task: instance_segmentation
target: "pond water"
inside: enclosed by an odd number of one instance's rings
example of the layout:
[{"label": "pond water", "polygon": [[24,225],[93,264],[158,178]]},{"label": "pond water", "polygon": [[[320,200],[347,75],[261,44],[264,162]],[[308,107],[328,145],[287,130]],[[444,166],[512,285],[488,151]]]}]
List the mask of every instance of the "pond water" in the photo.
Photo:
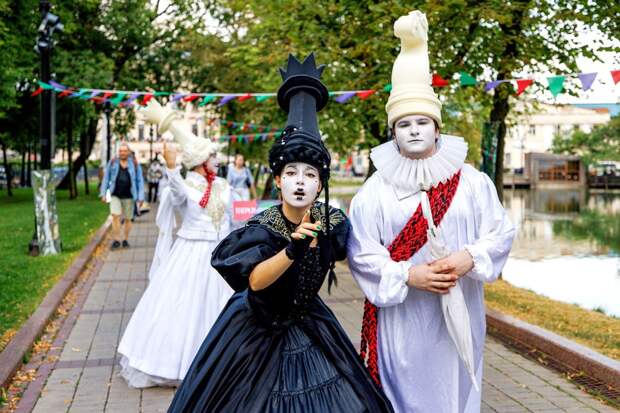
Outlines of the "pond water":
[{"label": "pond water", "polygon": [[[503,278],[511,284],[563,302],[573,303],[585,308],[601,311],[620,318],[620,193],[597,193],[584,190],[539,190],[505,190],[504,204],[518,232],[508,261],[503,272]],[[334,194],[333,198],[347,211],[352,195]]]}]

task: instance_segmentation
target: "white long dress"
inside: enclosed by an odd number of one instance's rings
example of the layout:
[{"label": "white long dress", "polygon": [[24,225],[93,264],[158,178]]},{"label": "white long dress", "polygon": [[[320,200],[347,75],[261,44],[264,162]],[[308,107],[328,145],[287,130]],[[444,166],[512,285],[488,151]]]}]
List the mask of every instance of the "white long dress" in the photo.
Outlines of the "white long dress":
[{"label": "white long dress", "polygon": [[[183,379],[196,353],[233,291],[210,264],[212,250],[230,231],[230,189],[225,179],[218,178],[214,181],[208,205],[203,209],[199,204],[207,184],[205,178],[194,172],[189,172],[184,181],[178,170],[166,169],[170,184],[162,195],[157,221],[160,232],[149,283],[134,312],[121,340],[118,351],[121,355],[121,374],[131,387],[141,387],[176,385]],[[175,226],[174,208],[180,211],[183,221],[175,242],[171,242],[173,230]]]},{"label": "white long dress", "polygon": [[471,323],[476,380],[481,387],[483,349],[486,331],[483,283],[495,281],[507,259],[515,231],[498,199],[493,183],[486,175],[463,163],[468,147],[461,138],[441,135],[437,152],[429,158],[415,161],[401,156],[394,143],[390,142],[373,149],[371,156],[378,170],[367,181],[353,199],[350,210],[352,232],[348,247],[348,259],[353,275],[369,300],[379,308],[378,333],[379,370],[383,388],[398,413],[432,413],[480,412],[481,394],[476,390],[450,336],[443,317],[440,296],[407,286],[408,270],[412,265],[430,262],[431,258],[428,242],[408,261],[396,262],[391,259],[387,248],[401,231],[420,203],[420,184],[435,186],[461,170],[460,182],[451,204],[439,226],[449,251],[468,250],[473,257],[474,269],[458,280],[463,292]]}]

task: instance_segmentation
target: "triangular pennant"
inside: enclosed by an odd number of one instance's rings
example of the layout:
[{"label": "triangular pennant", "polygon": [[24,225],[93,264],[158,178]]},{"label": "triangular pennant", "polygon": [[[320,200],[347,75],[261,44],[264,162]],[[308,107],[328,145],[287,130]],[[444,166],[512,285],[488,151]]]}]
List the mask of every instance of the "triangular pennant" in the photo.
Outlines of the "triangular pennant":
[{"label": "triangular pennant", "polygon": [[63,90],[59,95],[58,94],[59,98],[63,98],[75,92],[75,90],[70,88]]},{"label": "triangular pennant", "polygon": [[172,99],[173,102],[177,102],[182,99],[187,95],[185,94],[177,93],[179,94],[175,94]]},{"label": "triangular pennant", "polygon": [[200,96],[196,94],[191,94],[184,97],[183,96],[183,101],[187,102],[191,102],[199,98]]},{"label": "triangular pennant", "polygon": [[252,98],[252,95],[248,93],[244,95],[238,97],[238,101],[241,102],[243,102]]},{"label": "triangular pennant", "polygon": [[39,80],[38,83],[40,87],[46,90],[49,90],[55,88],[49,84]]},{"label": "triangular pennant", "polygon": [[592,73],[581,73],[578,75],[580,82],[581,80],[582,88],[584,91],[588,91],[591,87],[597,75],[597,71]]},{"label": "triangular pennant", "polygon": [[166,96],[172,94],[169,92],[156,91],[154,94],[156,96]]},{"label": "triangular pennant", "polygon": [[460,85],[463,86],[474,86],[477,84],[477,80],[469,74],[463,71],[460,72]]},{"label": "triangular pennant", "polygon": [[344,103],[356,95],[356,92],[348,92],[344,93],[335,98],[335,100],[339,103]]},{"label": "triangular pennant", "polygon": [[220,107],[224,105],[229,102],[235,98],[235,95],[226,95],[225,97],[224,95],[218,104],[218,107]]},{"label": "triangular pennant", "polygon": [[522,94],[529,86],[533,84],[533,80],[531,79],[520,79],[516,81],[517,83],[517,90],[516,95],[518,96]]},{"label": "triangular pennant", "polygon": [[118,92],[116,97],[115,97],[112,99],[110,99],[110,103],[117,105],[121,103],[127,94],[126,92]]},{"label": "triangular pennant", "polygon": [[449,85],[449,81],[448,81],[440,76],[439,74],[433,74],[432,77],[432,87],[445,87]]},{"label": "triangular pennant", "polygon": [[215,96],[211,95],[206,95],[203,99],[199,105],[200,106],[204,106],[211,102],[215,99]]},{"label": "triangular pennant", "polygon": [[362,100],[364,100],[376,92],[376,90],[372,89],[368,90],[366,90],[358,92],[357,91],[357,96]]},{"label": "triangular pennant", "polygon": [[151,93],[145,95],[144,96],[141,102],[141,105],[145,106],[153,97],[154,95]]},{"label": "triangular pennant", "polygon": [[616,84],[620,82],[620,70],[614,70],[610,72],[613,80],[614,82],[614,84]]},{"label": "triangular pennant", "polygon": [[54,81],[50,80],[49,83],[54,88],[58,90],[63,90],[67,89],[67,87]]},{"label": "triangular pennant", "polygon": [[263,102],[269,99],[272,96],[266,95],[258,95],[260,96],[255,96],[256,101],[260,103],[261,102]]},{"label": "triangular pennant", "polygon": [[45,89],[43,87],[39,87],[38,89],[33,92],[32,91],[31,97],[34,97],[42,93]]},{"label": "triangular pennant", "polygon": [[80,89],[80,90],[76,92],[71,94],[70,97],[71,98],[79,98],[83,96],[84,94],[88,93],[88,90],[84,89]]},{"label": "triangular pennant", "polygon": [[99,97],[95,97],[91,99],[97,103],[103,103],[107,101],[109,97],[113,96],[115,94],[112,92],[104,92],[103,96]]},{"label": "triangular pennant", "polygon": [[387,84],[383,89],[384,92],[391,92],[392,88],[392,85],[391,84]]},{"label": "triangular pennant", "polygon": [[557,97],[558,94],[562,92],[565,79],[565,76],[553,76],[547,78],[548,82],[548,88],[554,97]]},{"label": "triangular pennant", "polygon": [[488,92],[494,89],[499,85],[505,82],[505,80],[497,80],[489,82],[488,81],[485,85],[484,90],[486,92]]}]

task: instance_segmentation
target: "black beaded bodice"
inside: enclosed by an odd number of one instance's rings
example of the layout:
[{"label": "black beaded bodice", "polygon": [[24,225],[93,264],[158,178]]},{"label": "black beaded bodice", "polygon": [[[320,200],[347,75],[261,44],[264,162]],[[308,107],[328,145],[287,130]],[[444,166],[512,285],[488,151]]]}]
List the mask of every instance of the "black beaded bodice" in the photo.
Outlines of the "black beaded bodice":
[{"label": "black beaded bodice", "polygon": [[317,295],[326,276],[325,271],[321,269],[319,247],[311,248],[307,251],[303,260],[297,264],[298,273],[295,288],[292,313],[296,316],[302,316],[309,305]]}]

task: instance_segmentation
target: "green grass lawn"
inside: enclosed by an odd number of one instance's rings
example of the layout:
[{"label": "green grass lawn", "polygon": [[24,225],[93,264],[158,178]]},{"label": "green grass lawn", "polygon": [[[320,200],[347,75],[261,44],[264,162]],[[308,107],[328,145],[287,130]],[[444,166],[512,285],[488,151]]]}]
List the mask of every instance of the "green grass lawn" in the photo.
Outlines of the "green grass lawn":
[{"label": "green grass lawn", "polygon": [[597,312],[581,308],[576,305],[559,302],[537,294],[531,291],[515,287],[502,280],[485,285],[485,298],[487,306],[498,311],[511,315],[524,321],[544,328],[589,347],[613,359],[620,360],[620,319]]},{"label": "green grass lawn", "polygon": [[59,215],[59,223],[63,252],[57,256],[34,257],[28,256],[28,245],[33,233],[34,211],[33,195],[31,189],[16,189],[13,197],[8,197],[5,190],[0,191],[0,350],[5,346],[8,338],[32,314],[46,294],[62,276],[73,260],[88,242],[95,231],[102,225],[108,214],[108,207],[97,198],[95,186],[91,184],[91,195],[84,195],[83,186],[79,187],[79,197],[74,200],[69,200],[68,191],[57,191],[57,208]]}]

